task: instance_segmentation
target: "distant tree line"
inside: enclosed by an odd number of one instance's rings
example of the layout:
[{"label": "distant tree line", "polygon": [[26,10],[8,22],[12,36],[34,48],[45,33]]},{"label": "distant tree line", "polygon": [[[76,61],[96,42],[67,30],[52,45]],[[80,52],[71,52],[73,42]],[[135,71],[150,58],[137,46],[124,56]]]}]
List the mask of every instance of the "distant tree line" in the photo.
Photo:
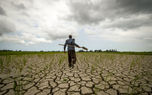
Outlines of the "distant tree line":
[{"label": "distant tree line", "polygon": [[106,49],[108,50],[104,50],[98,49],[100,50],[88,50],[90,51],[79,50],[79,52],[119,52],[115,49],[108,49],[110,50]]},{"label": "distant tree line", "polygon": [[1,51],[5,52],[10,51],[14,51],[12,50],[0,50]]},{"label": "distant tree line", "polygon": [[47,51],[43,50],[37,51],[28,51],[16,50],[0,50],[0,52],[64,52],[59,50],[53,51]]},{"label": "distant tree line", "polygon": [[[88,51],[80,50],[77,52],[119,52],[115,49],[108,49],[110,50],[106,49],[108,50],[104,50],[98,49],[100,50],[90,50]],[[38,51],[27,51],[27,52],[62,52],[64,51],[55,50],[57,51],[47,51],[42,50]],[[12,52],[10,51],[14,52],[12,51],[21,52],[26,52],[21,50],[0,50],[0,52]]]}]

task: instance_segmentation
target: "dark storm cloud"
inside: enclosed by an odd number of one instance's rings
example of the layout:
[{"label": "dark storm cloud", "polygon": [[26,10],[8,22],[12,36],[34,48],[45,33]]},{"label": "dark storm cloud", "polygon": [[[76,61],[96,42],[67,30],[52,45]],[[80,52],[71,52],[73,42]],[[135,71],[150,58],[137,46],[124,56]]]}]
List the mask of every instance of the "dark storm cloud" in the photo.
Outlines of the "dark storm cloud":
[{"label": "dark storm cloud", "polygon": [[6,13],[2,7],[0,5],[0,15],[6,15]]},{"label": "dark storm cloud", "polygon": [[16,31],[15,30],[15,29],[14,25],[8,22],[9,21],[0,20],[0,36],[3,36],[1,35],[8,33]]},{"label": "dark storm cloud", "polygon": [[97,0],[99,2],[95,3],[93,1],[88,3],[87,1],[82,3],[83,2],[74,2],[74,1],[69,3],[69,4],[72,14],[69,18],[76,21],[81,24],[97,24],[102,21],[106,19],[114,20],[118,18],[131,18],[132,15],[138,15],[147,14],[151,14],[152,10],[152,0],[101,0],[101,2],[100,2]]},{"label": "dark storm cloud", "polygon": [[132,13],[148,13],[149,14],[150,13],[151,15],[152,9],[152,0],[116,0],[118,6],[124,8],[125,11],[128,11]]},{"label": "dark storm cloud", "polygon": [[111,23],[105,27],[110,28],[111,27],[120,28],[125,30],[129,29],[133,29],[143,26],[152,26],[152,22],[151,18],[152,20],[152,15],[150,15],[148,16],[147,14],[145,19],[144,17],[142,18],[143,17],[139,18],[137,17],[133,19],[125,20],[119,20],[121,21],[117,20],[115,21],[117,22]]},{"label": "dark storm cloud", "polygon": [[81,24],[94,23],[99,23],[97,22],[104,19],[101,15],[99,18],[100,12],[101,11],[97,8],[101,8],[100,7],[98,4],[96,5],[91,4],[86,2],[87,3],[77,2],[70,2],[70,5],[69,3],[72,12],[73,14],[68,18],[72,19],[71,18],[75,20]]}]

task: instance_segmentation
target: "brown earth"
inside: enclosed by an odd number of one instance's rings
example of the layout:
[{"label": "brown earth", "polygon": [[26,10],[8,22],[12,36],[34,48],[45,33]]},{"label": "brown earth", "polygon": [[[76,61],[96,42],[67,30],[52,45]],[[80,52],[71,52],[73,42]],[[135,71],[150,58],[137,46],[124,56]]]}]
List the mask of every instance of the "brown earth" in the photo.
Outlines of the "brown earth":
[{"label": "brown earth", "polygon": [[[140,55],[105,54],[85,54],[79,53],[81,54],[77,54],[77,62],[73,68],[68,68],[67,55],[65,54],[39,55],[33,55],[15,56],[11,56],[10,61],[11,65],[3,66],[3,72],[1,69],[0,80],[0,95],[152,95],[152,56]],[[26,60],[26,64],[22,66],[23,62],[23,58],[27,59]],[[5,56],[1,58],[6,60]],[[14,65],[18,63],[18,66]],[[22,68],[23,69],[17,69]]]}]

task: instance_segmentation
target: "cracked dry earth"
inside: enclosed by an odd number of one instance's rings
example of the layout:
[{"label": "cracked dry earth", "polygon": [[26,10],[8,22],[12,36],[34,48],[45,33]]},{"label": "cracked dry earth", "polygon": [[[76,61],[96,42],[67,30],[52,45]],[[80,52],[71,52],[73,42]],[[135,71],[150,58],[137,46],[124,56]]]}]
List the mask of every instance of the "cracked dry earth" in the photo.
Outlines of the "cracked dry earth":
[{"label": "cracked dry earth", "polygon": [[113,54],[91,53],[77,53],[77,62],[74,68],[72,69],[68,67],[67,55],[62,53],[58,53],[54,54],[44,54],[26,55],[18,56],[14,55],[8,56],[0,56],[2,62],[3,60],[3,65],[1,65],[0,84],[0,95],[152,95],[152,56],[140,55],[135,55]]}]

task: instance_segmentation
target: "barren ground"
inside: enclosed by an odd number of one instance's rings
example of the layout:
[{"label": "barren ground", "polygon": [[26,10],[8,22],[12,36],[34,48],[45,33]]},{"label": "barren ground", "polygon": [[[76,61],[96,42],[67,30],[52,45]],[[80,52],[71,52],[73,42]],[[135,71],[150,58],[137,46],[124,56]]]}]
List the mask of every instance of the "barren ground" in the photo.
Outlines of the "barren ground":
[{"label": "barren ground", "polygon": [[90,53],[77,53],[77,62],[73,69],[68,67],[67,54],[58,53],[56,54],[44,54],[22,55],[0,56],[1,60],[0,82],[0,95],[138,95],[136,94],[143,95],[152,95],[152,55],[136,55],[114,54]]}]

